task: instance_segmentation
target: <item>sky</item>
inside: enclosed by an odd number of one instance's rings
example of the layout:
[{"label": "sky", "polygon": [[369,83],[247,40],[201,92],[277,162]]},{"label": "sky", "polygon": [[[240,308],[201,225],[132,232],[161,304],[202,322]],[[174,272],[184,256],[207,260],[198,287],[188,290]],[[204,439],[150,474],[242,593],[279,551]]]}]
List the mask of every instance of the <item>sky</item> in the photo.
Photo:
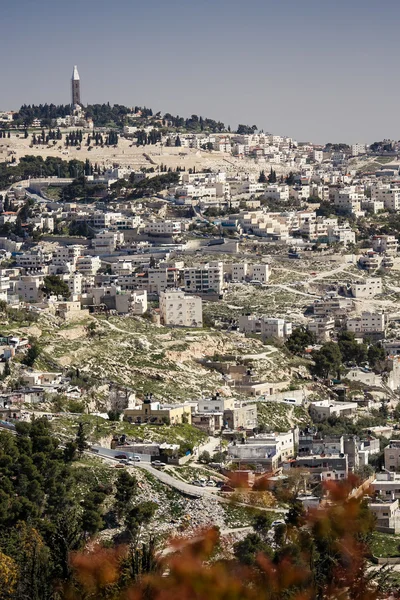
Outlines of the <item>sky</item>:
[{"label": "sky", "polygon": [[74,63],[78,65],[81,81],[81,99],[84,104],[104,102],[143,106],[186,117],[195,114],[219,120],[236,128],[239,123],[254,125],[265,131],[316,143],[339,142],[371,142],[387,138],[400,139],[398,62],[400,54],[400,37],[398,31],[400,0],[387,0],[383,3],[367,0],[128,0],[19,0],[1,4],[0,67],[0,110],[17,110],[21,104],[45,103],[66,104],[70,103],[70,79]]}]

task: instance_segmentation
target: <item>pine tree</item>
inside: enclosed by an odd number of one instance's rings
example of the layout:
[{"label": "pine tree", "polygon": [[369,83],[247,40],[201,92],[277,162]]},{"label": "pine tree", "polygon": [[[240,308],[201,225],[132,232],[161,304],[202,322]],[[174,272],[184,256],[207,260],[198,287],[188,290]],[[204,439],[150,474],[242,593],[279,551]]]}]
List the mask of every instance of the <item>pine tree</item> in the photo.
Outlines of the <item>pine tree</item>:
[{"label": "pine tree", "polygon": [[261,170],[258,180],[259,183],[266,183],[267,181],[267,179],[264,170]]},{"label": "pine tree", "polygon": [[76,436],[76,440],[77,449],[79,454],[82,455],[84,451],[87,447],[87,437],[85,434],[84,430],[84,426],[82,422],[80,422],[78,426],[78,428]]},{"label": "pine tree", "polygon": [[175,146],[177,147],[181,147],[182,144],[181,143],[180,137],[178,135],[175,141]]},{"label": "pine tree", "polygon": [[5,365],[5,367],[3,373],[3,378],[5,378],[11,374],[11,368],[10,370],[9,360],[6,360]]}]

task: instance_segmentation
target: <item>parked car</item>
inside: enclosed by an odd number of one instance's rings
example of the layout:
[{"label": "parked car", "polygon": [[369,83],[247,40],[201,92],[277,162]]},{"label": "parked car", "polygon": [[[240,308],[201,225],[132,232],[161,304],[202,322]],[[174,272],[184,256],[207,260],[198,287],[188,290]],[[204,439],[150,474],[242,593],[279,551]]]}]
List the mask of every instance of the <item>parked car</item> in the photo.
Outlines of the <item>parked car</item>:
[{"label": "parked car", "polygon": [[210,480],[206,482],[206,485],[210,487],[216,487],[216,483],[212,480]]},{"label": "parked car", "polygon": [[280,525],[284,525],[285,523],[285,521],[281,520],[276,520],[272,522],[271,527],[276,527]]},{"label": "parked car", "polygon": [[157,468],[161,469],[165,468],[166,464],[158,460],[154,461],[150,464],[155,468]]},{"label": "parked car", "polygon": [[141,461],[141,457],[139,455],[135,455],[129,459],[131,460],[129,461],[134,462],[139,462]]}]

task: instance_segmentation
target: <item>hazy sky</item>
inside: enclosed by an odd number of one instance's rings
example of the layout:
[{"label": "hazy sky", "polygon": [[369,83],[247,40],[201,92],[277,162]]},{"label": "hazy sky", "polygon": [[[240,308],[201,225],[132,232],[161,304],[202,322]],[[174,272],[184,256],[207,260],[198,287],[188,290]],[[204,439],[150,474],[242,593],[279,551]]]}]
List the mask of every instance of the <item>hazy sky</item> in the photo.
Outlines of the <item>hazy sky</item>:
[{"label": "hazy sky", "polygon": [[383,3],[369,0],[125,0],[20,0],[1,3],[0,68],[0,109],[16,109],[23,103],[69,103],[72,68],[77,63],[80,72],[82,101],[86,103],[105,102],[149,106],[154,110],[187,116],[194,114],[210,117],[235,127],[240,123],[253,124],[273,133],[290,135],[301,141],[370,142],[388,137],[400,140],[399,77],[400,36],[399,32],[400,0],[387,0]]}]

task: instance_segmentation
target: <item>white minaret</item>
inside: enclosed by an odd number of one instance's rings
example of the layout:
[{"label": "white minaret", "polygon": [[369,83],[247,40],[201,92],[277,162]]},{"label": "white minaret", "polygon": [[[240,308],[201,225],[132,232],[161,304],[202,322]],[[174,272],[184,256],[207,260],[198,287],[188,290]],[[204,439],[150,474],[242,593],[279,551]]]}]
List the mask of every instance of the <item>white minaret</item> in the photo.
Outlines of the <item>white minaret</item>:
[{"label": "white minaret", "polygon": [[80,97],[80,79],[77,67],[75,64],[73,71],[72,78],[71,78],[72,100],[72,106],[75,107],[75,105],[80,105],[81,102]]}]

